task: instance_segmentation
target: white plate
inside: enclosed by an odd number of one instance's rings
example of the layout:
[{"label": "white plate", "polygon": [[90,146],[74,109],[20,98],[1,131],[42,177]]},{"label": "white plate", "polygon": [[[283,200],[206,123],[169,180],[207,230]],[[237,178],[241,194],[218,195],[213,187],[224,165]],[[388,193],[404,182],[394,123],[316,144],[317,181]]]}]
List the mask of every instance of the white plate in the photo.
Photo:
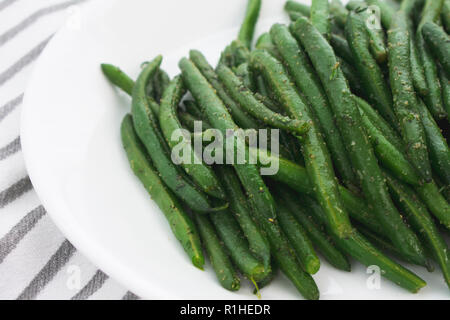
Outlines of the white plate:
[{"label": "white plate", "polygon": [[[100,72],[100,63],[105,62],[116,64],[133,76],[138,75],[140,63],[148,60],[161,53],[165,56],[163,66],[172,76],[178,73],[177,62],[191,48],[201,49],[214,64],[222,48],[235,37],[245,9],[245,2],[241,0],[214,1],[208,0],[171,0],[159,1],[139,0],[127,1],[97,0],[84,7],[52,40],[40,58],[26,94],[22,117],[22,144],[28,170],[34,186],[49,214],[68,239],[101,269],[141,297],[153,299],[255,299],[248,284],[235,294],[220,288],[209,265],[204,273],[194,268],[173,236],[164,217],[131,172],[121,145],[119,133],[120,122],[129,109],[129,99],[111,86]],[[324,262],[320,271],[315,277],[323,299],[343,299],[448,298],[448,291],[438,270],[432,275],[419,268],[412,268],[430,284],[417,295],[413,295],[382,279],[380,289],[372,289],[366,284],[370,276],[360,264],[354,263],[352,273],[339,272]],[[258,31],[266,31],[271,23],[288,21],[282,10],[284,0],[265,0]],[[263,299],[297,299],[302,297],[283,276],[278,276],[274,283],[262,291]]]}]

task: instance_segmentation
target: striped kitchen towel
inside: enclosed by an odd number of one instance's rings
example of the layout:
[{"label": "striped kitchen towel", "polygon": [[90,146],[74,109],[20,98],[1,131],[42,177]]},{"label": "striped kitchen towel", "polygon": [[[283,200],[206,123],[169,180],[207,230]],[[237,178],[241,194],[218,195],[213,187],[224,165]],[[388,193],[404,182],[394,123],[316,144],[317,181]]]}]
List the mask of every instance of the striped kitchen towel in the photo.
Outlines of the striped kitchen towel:
[{"label": "striped kitchen towel", "polygon": [[123,288],[84,258],[64,237],[51,221],[33,189],[25,167],[22,155],[19,131],[21,107],[25,88],[34,64],[52,36],[75,10],[79,11],[87,0],[0,0],[0,299],[138,299],[135,295]]}]

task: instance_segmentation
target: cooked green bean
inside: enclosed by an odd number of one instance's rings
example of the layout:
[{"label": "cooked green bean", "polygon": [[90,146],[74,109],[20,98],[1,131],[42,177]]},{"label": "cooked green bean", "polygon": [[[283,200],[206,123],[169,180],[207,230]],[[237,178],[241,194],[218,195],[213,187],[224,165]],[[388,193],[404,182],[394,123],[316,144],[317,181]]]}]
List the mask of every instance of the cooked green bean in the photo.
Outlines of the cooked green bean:
[{"label": "cooked green bean", "polygon": [[423,248],[415,234],[406,226],[392,201],[377,161],[364,129],[360,126],[361,116],[345,79],[338,65],[332,48],[316,29],[305,19],[298,19],[294,26],[294,31],[307,51],[324,87],[337,119],[337,123],[354,167],[359,176],[364,193],[377,218],[394,244],[407,256],[413,261],[420,265],[424,265],[426,260]]},{"label": "cooked green bean", "polygon": [[231,167],[223,166],[218,166],[217,171],[222,181],[230,202],[230,206],[229,210],[234,216],[238,222],[248,242],[250,251],[257,258],[262,262],[265,268],[269,268],[270,264],[270,248],[267,241],[254,223],[250,209],[247,203],[247,199],[242,190],[240,182],[234,171]]},{"label": "cooked green bean", "polygon": [[196,214],[198,215],[194,215],[197,227],[199,231],[203,245],[209,257],[212,266],[221,285],[226,289],[232,291],[236,291],[240,289],[240,280],[226,252],[224,247],[221,243],[220,240],[216,234],[215,230],[207,216]]},{"label": "cooked green bean", "polygon": [[396,127],[398,122],[393,111],[392,95],[385,80],[381,69],[372,55],[369,48],[370,40],[367,31],[365,19],[361,14],[351,12],[347,20],[346,33],[347,40],[354,57],[353,63],[365,89],[368,94],[369,99],[380,113],[392,126]]},{"label": "cooked green bean", "polygon": [[375,6],[379,8],[380,10],[380,14],[381,22],[383,26],[385,29],[389,29],[390,27],[391,22],[395,19],[396,10],[391,7],[385,0],[365,0],[367,4]]},{"label": "cooked green bean", "polygon": [[101,64],[101,68],[104,74],[108,79],[113,84],[121,89],[126,93],[131,96],[134,85],[134,80],[133,80],[119,68],[113,65],[109,64]]},{"label": "cooked green bean", "polygon": [[238,39],[241,41],[249,48],[251,47],[256,24],[258,19],[261,6],[261,0],[248,0],[247,9],[245,15],[244,21],[239,32]]},{"label": "cooked green bean", "polygon": [[279,60],[281,60],[281,56],[272,40],[271,36],[269,32],[265,33],[264,33],[259,37],[255,47],[257,48],[255,49],[265,50],[269,52],[272,55]]},{"label": "cooked green bean", "polygon": [[442,8],[442,14],[441,16],[443,24],[447,33],[449,33],[450,31],[450,2],[449,0],[445,0],[443,5]]},{"label": "cooked green bean", "polygon": [[251,63],[252,67],[259,70],[270,85],[276,96],[290,116],[297,119],[301,119],[311,124],[310,130],[302,138],[302,151],[308,173],[313,185],[320,203],[326,212],[329,225],[340,237],[346,237],[351,230],[351,225],[346,211],[341,202],[338,191],[334,171],[332,166],[331,159],[322,136],[320,125],[317,121],[315,116],[305,103],[295,87],[291,83],[281,63],[264,51],[256,50],[251,53]]},{"label": "cooked green bean", "polygon": [[[190,138],[178,137],[174,141],[173,136],[177,131],[181,133],[182,127],[177,115],[177,110],[179,103],[185,92],[182,78],[178,76],[171,81],[164,94],[161,100],[159,120],[161,130],[170,148],[172,149],[183,144],[183,152],[188,152],[189,160],[186,164],[178,159],[185,171],[198,185],[205,193],[219,199],[225,200],[225,193],[212,169],[206,165],[202,161],[193,149]],[[172,151],[172,160],[176,156]]]},{"label": "cooked green bean", "polygon": [[[195,50],[190,50],[190,58],[193,62],[217,93],[219,97],[223,102],[223,103],[229,110],[233,118],[239,126],[244,129],[254,129],[259,127],[259,123],[243,111],[226,92],[223,86],[218,79],[217,75],[214,70],[209,64],[204,56],[199,51]],[[202,107],[202,112],[204,112],[205,107]],[[197,101],[200,105],[199,101]]]},{"label": "cooked green bean", "polygon": [[336,268],[342,270],[350,272],[351,266],[346,256],[337,249],[321,228],[321,226],[317,225],[299,204],[296,200],[297,196],[286,188],[282,188],[280,194],[280,198],[290,211],[290,212],[301,225],[304,229],[316,248],[318,252],[320,252],[329,263]]},{"label": "cooked green bean", "polygon": [[450,74],[450,40],[448,35],[441,27],[436,24],[432,22],[426,22],[423,26],[422,30],[422,34],[426,42],[430,49],[430,51],[439,62],[447,73],[448,77]]},{"label": "cooked green bean", "polygon": [[196,117],[187,112],[182,111],[178,111],[178,118],[182,126],[184,127],[191,132],[195,132],[195,122],[197,121],[202,122],[202,129],[206,130],[211,128],[210,127],[210,126],[199,118]]},{"label": "cooked green bean", "polygon": [[398,181],[388,174],[385,174],[391,191],[398,204],[402,209],[408,220],[416,231],[420,234],[427,246],[432,252],[433,256],[439,264],[443,273],[446,283],[450,288],[450,259],[448,246],[440,234],[426,208],[417,198],[413,190]]},{"label": "cooked green bean", "polygon": [[254,75],[251,69],[250,68],[248,63],[243,63],[234,69],[234,72],[239,79],[243,82],[244,86],[250,90],[250,91],[255,92],[257,88],[256,80]]},{"label": "cooked green bean", "polygon": [[295,11],[300,13],[305,16],[309,17],[310,15],[310,7],[301,3],[294,1],[293,1],[290,0],[286,1],[284,8],[287,11]]},{"label": "cooked green bean", "polygon": [[336,54],[337,55],[344,59],[346,62],[351,63],[353,62],[353,54],[348,44],[347,40],[340,36],[335,34],[332,34],[330,39],[330,43],[334,50]]},{"label": "cooked green bean", "polygon": [[276,45],[288,70],[292,76],[295,83],[302,93],[315,113],[325,141],[328,147],[337,172],[340,176],[346,186],[354,187],[358,185],[357,180],[352,168],[348,155],[346,154],[344,144],[335,123],[333,114],[330,107],[325,93],[306,54],[289,31],[287,27],[279,24],[274,24],[271,29],[271,33],[272,39]]},{"label": "cooked green bean", "polygon": [[214,209],[212,209],[206,196],[191,182],[182,174],[183,172],[174,165],[169,156],[170,151],[164,140],[163,136],[159,129],[156,117],[150,108],[147,97],[146,90],[148,82],[154,74],[162,61],[162,57],[158,56],[144,68],[133,89],[132,108],[133,121],[136,131],[146,148],[156,168],[160,174],[162,179],[173,192],[189,205],[190,208],[199,212],[208,212]]},{"label": "cooked green bean", "polygon": [[339,27],[341,28],[345,28],[346,20],[347,22],[348,11],[341,2],[340,0],[332,0],[330,3],[330,11],[334,20]]},{"label": "cooked green bean", "polygon": [[438,220],[442,226],[450,230],[450,205],[441,193],[438,187],[435,182],[425,184],[422,186],[415,187],[415,190],[419,195],[421,199],[427,206],[429,210]]},{"label": "cooked green bean", "polygon": [[279,223],[281,228],[290,242],[295,251],[300,263],[305,271],[310,274],[316,274],[320,268],[320,261],[307,234],[303,227],[299,224],[290,211],[286,206],[283,201],[278,200],[277,203],[277,214]]},{"label": "cooked green bean", "polygon": [[400,123],[403,139],[407,147],[406,153],[411,163],[425,181],[428,182],[432,180],[431,164],[430,164],[426,140],[425,130],[419,115],[419,107],[412,79],[410,53],[410,37],[408,27],[407,18],[403,11],[399,11],[388,32],[389,52],[389,60],[390,82],[394,98],[394,110]]},{"label": "cooked green bean", "polygon": [[[335,242],[339,248],[366,266],[376,265],[383,271],[381,274],[388,279],[413,293],[417,293],[420,289],[426,285],[426,282],[411,272],[387,257],[369,242],[358,232],[355,229],[349,238],[343,239],[336,236],[332,230],[328,229]],[[309,213],[313,214],[318,219],[323,222],[325,221],[325,214],[318,205],[311,205],[312,199],[305,197],[301,199],[302,204],[309,209]]]},{"label": "cooked green bean", "polygon": [[211,213],[210,216],[212,222],[220,238],[223,242],[228,250],[229,253],[232,260],[239,270],[249,279],[258,282],[265,278],[271,271],[270,269],[265,269],[262,263],[257,260],[252,254],[249,248],[245,237],[242,232],[239,225],[233,216],[228,212],[218,212],[216,213]]},{"label": "cooked green bean", "polygon": [[161,179],[159,174],[153,167],[146,152],[144,147],[141,143],[133,127],[133,122],[130,115],[127,115],[122,122],[121,131],[122,142],[128,157],[132,170],[142,183],[149,194],[159,207],[164,214],[175,236],[182,245],[185,251],[189,256],[194,266],[203,270],[204,260],[200,240],[196,227],[187,214],[185,213],[177,199],[172,192],[168,190]]},{"label": "cooked green bean", "polygon": [[330,11],[329,4],[328,0],[312,0],[311,3],[310,14],[310,18],[312,23],[325,37],[329,39],[331,32],[330,15]]},{"label": "cooked green bean", "polygon": [[303,121],[287,117],[272,111],[263,104],[257,100],[251,91],[243,85],[243,84],[228,67],[222,65],[217,68],[217,73],[219,78],[232,98],[239,103],[241,107],[247,111],[248,113],[272,127],[288,131],[298,135],[304,135],[309,129],[309,124]]},{"label": "cooked green bean", "polygon": [[337,55],[337,60],[342,71],[345,77],[348,82],[350,88],[353,93],[365,98],[366,96],[364,89],[362,87],[361,82],[358,76],[356,71],[352,65],[345,60],[338,56]]}]

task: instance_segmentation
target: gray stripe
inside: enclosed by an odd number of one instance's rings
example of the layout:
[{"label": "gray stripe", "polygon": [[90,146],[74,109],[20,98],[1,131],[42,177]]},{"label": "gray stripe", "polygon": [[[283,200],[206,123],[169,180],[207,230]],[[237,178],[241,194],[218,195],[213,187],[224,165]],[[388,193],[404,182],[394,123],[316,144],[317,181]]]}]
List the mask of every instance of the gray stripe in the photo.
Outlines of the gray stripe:
[{"label": "gray stripe", "polygon": [[15,225],[0,241],[0,263],[2,263],[7,256],[15,249],[18,244],[25,236],[37,223],[46,213],[45,209],[41,205],[30,212]]},{"label": "gray stripe", "polygon": [[122,300],[139,300],[140,298],[131,292],[129,291],[123,296]]},{"label": "gray stripe", "polygon": [[74,296],[73,295],[72,300],[85,300],[87,299],[99,289],[103,286],[104,282],[108,279],[108,276],[100,270],[98,270],[88,283]]},{"label": "gray stripe", "polygon": [[39,272],[26,288],[22,292],[17,299],[20,300],[29,300],[34,299],[37,295],[54,277],[64,266],[70,259],[76,250],[70,243],[68,240],[65,240],[59,248],[53,255],[47,263]]},{"label": "gray stripe", "polygon": [[3,160],[19,151],[21,148],[20,136],[6,146],[0,149],[0,160]]},{"label": "gray stripe", "polygon": [[20,197],[24,194],[32,189],[32,185],[29,177],[27,176],[0,193],[0,208],[4,207],[8,204]]},{"label": "gray stripe", "polygon": [[10,5],[17,1],[18,0],[5,0],[1,2],[0,5],[0,11],[1,11]]},{"label": "gray stripe", "polygon": [[0,36],[0,47],[12,39],[18,34],[22,31],[30,26],[41,18],[49,14],[57,12],[65,9],[71,6],[86,1],[84,0],[72,0],[67,2],[62,3],[43,8],[35,12],[15,26],[8,30]]},{"label": "gray stripe", "polygon": [[10,67],[6,70],[0,74],[0,87],[2,85],[13,77],[18,73],[25,67],[35,60],[40,54],[47,44],[53,35],[52,35],[39,44]]},{"label": "gray stripe", "polygon": [[24,95],[23,93],[19,95],[19,96],[8,102],[0,108],[0,121],[1,121],[11,112],[19,105],[22,104]]}]

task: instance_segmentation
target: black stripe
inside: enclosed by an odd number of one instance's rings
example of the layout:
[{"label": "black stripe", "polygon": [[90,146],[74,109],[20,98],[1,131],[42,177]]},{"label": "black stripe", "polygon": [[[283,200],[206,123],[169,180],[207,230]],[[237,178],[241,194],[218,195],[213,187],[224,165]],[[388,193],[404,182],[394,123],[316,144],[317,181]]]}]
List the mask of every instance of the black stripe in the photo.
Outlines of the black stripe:
[{"label": "black stripe", "polygon": [[20,136],[18,137],[6,146],[0,149],[0,160],[3,160],[21,150]]},{"label": "black stripe", "polygon": [[84,0],[72,0],[70,1],[54,5],[44,8],[40,9],[32,14],[28,17],[15,26],[8,30],[0,36],[0,47],[6,43],[11,40],[17,35],[24,30],[29,27],[41,18],[45,16],[65,9],[71,6],[86,1]]},{"label": "black stripe", "polygon": [[19,96],[8,102],[0,108],[0,121],[1,121],[11,112],[19,105],[22,104],[24,95],[23,93],[19,95]]},{"label": "black stripe", "polygon": [[5,0],[1,2],[0,5],[0,11],[1,11],[12,4],[18,0]]},{"label": "black stripe", "polygon": [[108,278],[108,276],[100,270],[98,270],[95,274],[91,279],[76,295],[72,297],[72,300],[85,300],[87,299],[98,290],[102,287],[104,283]]},{"label": "black stripe", "polygon": [[46,264],[39,272],[26,288],[22,292],[17,299],[20,300],[29,300],[34,299],[37,295],[54,277],[65,265],[70,259],[76,250],[70,243],[69,241],[65,240],[59,248]]},{"label": "black stripe", "polygon": [[32,230],[37,223],[46,213],[45,209],[41,205],[30,212],[15,225],[0,241],[0,263],[2,263],[7,256],[15,249],[18,244],[25,236],[30,230]]},{"label": "black stripe", "polygon": [[8,204],[12,202],[20,197],[24,194],[32,189],[32,185],[29,177],[28,176],[24,178],[23,178],[5,190],[1,192],[0,193],[0,208],[4,207]]},{"label": "black stripe", "polygon": [[40,54],[43,50],[53,35],[52,35],[40,43],[39,44],[6,70],[0,74],[0,86],[1,86],[13,77],[18,73],[25,67],[35,60]]},{"label": "black stripe", "polygon": [[131,292],[129,291],[123,296],[122,300],[139,300],[140,298]]}]

